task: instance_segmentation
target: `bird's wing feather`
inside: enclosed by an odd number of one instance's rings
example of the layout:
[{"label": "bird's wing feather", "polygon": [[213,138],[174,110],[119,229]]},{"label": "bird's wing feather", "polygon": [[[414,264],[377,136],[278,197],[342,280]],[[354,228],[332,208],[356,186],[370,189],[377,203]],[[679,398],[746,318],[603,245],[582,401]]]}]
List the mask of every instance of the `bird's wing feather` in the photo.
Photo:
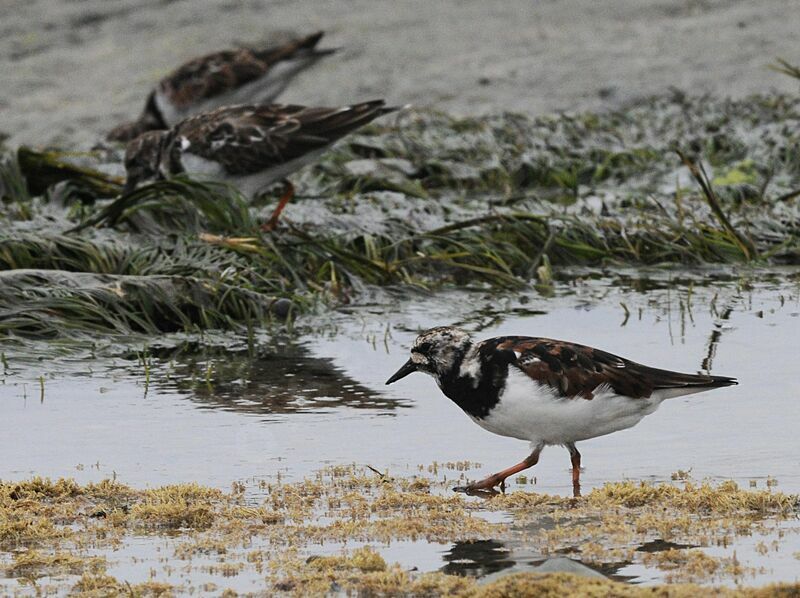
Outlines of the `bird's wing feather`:
[{"label": "bird's wing feather", "polygon": [[315,46],[323,36],[323,31],[308,36],[265,48],[245,47],[214,52],[194,59],[179,67],[159,82],[159,89],[176,108],[185,109],[191,105],[236,89],[263,76],[279,62],[304,57],[312,58],[329,54],[333,50],[317,50]]},{"label": "bird's wing feather", "polygon": [[188,151],[204,158],[218,162],[231,174],[250,174],[297,159],[315,150],[323,148],[355,129],[386,112],[382,100],[338,108],[310,108],[294,105],[249,105],[229,106],[185,120],[177,127],[176,139],[184,138],[188,143]]},{"label": "bird's wing feather", "polygon": [[172,72],[159,83],[159,90],[178,108],[184,108],[208,98],[216,96],[237,88],[246,83],[261,77],[272,66],[259,58],[251,48],[242,48],[235,50],[224,50],[193,59]]},{"label": "bird's wing feather", "polygon": [[698,374],[688,374],[648,367],[595,348],[568,342],[543,338],[521,337],[503,337],[490,340],[496,351],[514,352],[514,357],[509,356],[512,365],[540,384],[548,386],[562,397],[592,399],[599,388],[609,388],[618,394],[633,398],[646,398],[659,389],[685,389],[689,392],[703,388],[713,388],[737,383],[731,378]]}]

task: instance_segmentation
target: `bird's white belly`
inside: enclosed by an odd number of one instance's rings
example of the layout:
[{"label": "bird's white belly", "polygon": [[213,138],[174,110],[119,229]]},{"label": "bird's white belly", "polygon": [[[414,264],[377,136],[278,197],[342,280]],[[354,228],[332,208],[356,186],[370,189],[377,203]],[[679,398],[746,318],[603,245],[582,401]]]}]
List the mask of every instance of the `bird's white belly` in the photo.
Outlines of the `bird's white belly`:
[{"label": "bird's white belly", "polygon": [[510,368],[505,388],[498,403],[484,419],[473,418],[476,423],[494,433],[537,443],[556,444],[579,441],[604,435],[634,426],[645,416],[655,411],[663,398],[655,395],[648,398],[629,398],[615,394],[611,389],[599,392],[590,400],[579,397],[571,398],[560,397],[549,388],[534,381],[520,371]]},{"label": "bird's white belly", "polygon": [[182,109],[175,106],[163,93],[160,89],[156,89],[155,94],[155,103],[162,118],[167,127],[171,127],[188,116],[194,113],[191,106],[187,109]]},{"label": "bird's white belly", "polygon": [[181,164],[185,172],[193,178],[200,180],[226,180],[226,174],[222,165],[215,161],[207,159],[189,152],[182,152],[180,158]]},{"label": "bird's white belly", "polygon": [[206,159],[188,151],[182,152],[180,160],[185,172],[195,179],[227,182],[238,188],[243,195],[252,199],[270,185],[285,178],[290,174],[308,164],[315,161],[328,147],[324,147],[305,154],[291,161],[275,165],[258,172],[247,175],[231,175],[216,161]]},{"label": "bird's white belly", "polygon": [[190,152],[182,152],[181,157],[181,164],[188,175],[195,180],[225,182],[234,186],[246,197],[251,198],[260,190],[276,180],[268,170],[248,175],[231,175],[227,173],[222,165],[215,161],[206,159]]},{"label": "bird's white belly", "polygon": [[198,114],[210,111],[221,107],[242,104],[255,104],[270,103],[282,91],[269,76],[263,76],[224,93],[203,100],[189,107],[186,113]]}]

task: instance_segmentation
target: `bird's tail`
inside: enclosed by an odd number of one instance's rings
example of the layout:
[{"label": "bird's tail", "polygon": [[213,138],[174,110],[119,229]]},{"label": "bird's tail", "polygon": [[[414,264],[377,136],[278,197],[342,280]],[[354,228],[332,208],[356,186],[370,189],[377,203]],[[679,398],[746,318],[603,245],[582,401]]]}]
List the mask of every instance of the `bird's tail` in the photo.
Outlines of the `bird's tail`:
[{"label": "bird's tail", "polygon": [[324,35],[323,30],[304,37],[295,39],[279,47],[272,47],[256,52],[259,57],[269,63],[272,63],[284,60],[304,60],[310,63],[314,62],[318,59],[336,52],[339,48],[318,48],[317,45]]},{"label": "bird's tail", "polygon": [[336,48],[325,49],[316,47],[317,45],[324,35],[324,31],[320,31],[299,39],[295,41],[296,45],[298,51],[309,51],[315,54],[322,55],[330,54],[336,51]]},{"label": "bird's tail", "polygon": [[688,374],[650,368],[652,372],[650,376],[654,382],[654,393],[658,393],[663,399],[683,396],[717,388],[738,385],[738,379],[731,377],[709,375],[705,374]]},{"label": "bird's tail", "polygon": [[372,100],[338,108],[306,108],[296,117],[302,122],[304,133],[317,136],[331,142],[385,114],[395,111],[397,107],[386,107],[384,100]]}]

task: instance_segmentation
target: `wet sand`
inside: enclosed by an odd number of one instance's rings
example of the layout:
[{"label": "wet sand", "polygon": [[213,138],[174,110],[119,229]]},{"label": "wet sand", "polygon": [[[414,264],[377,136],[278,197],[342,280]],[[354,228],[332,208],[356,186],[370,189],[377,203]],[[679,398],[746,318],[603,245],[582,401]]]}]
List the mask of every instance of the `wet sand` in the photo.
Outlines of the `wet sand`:
[{"label": "wet sand", "polygon": [[397,2],[355,0],[280,2],[181,1],[85,0],[7,0],[0,5],[0,55],[5,65],[0,93],[0,131],[10,135],[10,144],[89,145],[112,125],[136,115],[150,86],[175,66],[196,55],[235,44],[322,29],[328,32],[327,45],[342,48],[340,53],[300,76],[281,99],[290,103],[335,104],[375,97],[466,114],[513,110],[537,115],[554,111],[615,108],[642,96],[663,93],[672,87],[691,92],[735,97],[771,90],[797,92],[797,82],[765,68],[778,56],[795,63],[800,59],[795,41],[800,15],[778,0],[757,3],[697,0],[644,3],[634,0],[597,3],[587,0],[561,0],[535,3],[521,0],[491,6],[479,1]]}]

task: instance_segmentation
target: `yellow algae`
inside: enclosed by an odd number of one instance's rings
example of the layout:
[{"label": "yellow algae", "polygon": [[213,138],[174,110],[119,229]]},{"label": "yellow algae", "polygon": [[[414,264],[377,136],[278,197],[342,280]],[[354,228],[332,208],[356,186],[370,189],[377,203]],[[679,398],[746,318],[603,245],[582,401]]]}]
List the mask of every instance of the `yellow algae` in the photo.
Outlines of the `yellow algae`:
[{"label": "yellow algae", "polygon": [[[567,554],[596,564],[630,562],[657,568],[666,579],[702,582],[739,578],[750,569],[745,558],[712,558],[700,549],[675,549],[652,553],[636,551],[640,545],[656,540],[696,546],[728,546],[739,535],[774,534],[779,521],[796,513],[797,497],[772,490],[741,489],[734,483],[643,484],[635,482],[609,483],[578,499],[519,491],[485,500],[452,493],[443,477],[381,475],[351,465],[325,469],[306,480],[259,482],[252,488],[265,494],[259,501],[247,497],[248,486],[241,483],[230,493],[189,483],[141,491],[112,481],[83,485],[67,480],[36,479],[14,483],[0,483],[0,554],[4,565],[24,571],[26,553],[30,571],[56,571],[59,563],[81,577],[74,593],[108,595],[112,587],[129,594],[127,586],[103,575],[99,563],[94,569],[78,556],[88,549],[112,559],[115,550],[145,533],[161,542],[147,558],[155,580],[177,568],[188,584],[193,570],[215,575],[218,587],[226,587],[223,578],[247,572],[265,579],[273,591],[301,595],[337,592],[359,594],[476,595],[496,586],[442,573],[420,574],[386,561],[379,545],[401,540],[447,542],[493,539],[500,543],[521,542],[527,549],[544,554]],[[153,595],[187,591],[192,588],[151,585],[136,591]],[[544,593],[552,582],[523,577],[513,583],[540,584]],[[326,556],[310,558],[319,545],[342,543],[337,549],[326,548]],[[502,512],[504,523],[491,523],[485,512]],[[74,555],[74,560],[46,561],[46,555]],[[763,546],[779,552],[783,539],[779,539]],[[353,550],[347,543],[358,541],[374,546]],[[437,465],[440,472],[458,470],[457,466]],[[579,591],[596,591],[587,585]]]},{"label": "yellow algae", "polygon": [[203,487],[196,484],[187,484],[169,486],[143,491],[140,501],[133,505],[131,509],[131,518],[139,524],[169,527],[185,527],[201,529],[211,525],[216,515],[213,507],[215,503],[223,498],[223,493],[219,490]]},{"label": "yellow algae", "polygon": [[44,541],[53,541],[71,536],[71,530],[56,527],[50,519],[23,513],[12,513],[0,508],[0,549],[10,547],[29,545]]},{"label": "yellow algae", "polygon": [[363,547],[354,551],[351,555],[310,557],[307,562],[310,568],[319,571],[349,569],[356,569],[363,572],[380,571],[386,570],[387,564],[381,556],[370,547]]},{"label": "yellow algae", "polygon": [[6,482],[2,483],[2,489],[0,493],[14,500],[21,500],[27,498],[40,498],[44,497],[55,498],[60,498],[76,496],[83,493],[82,489],[73,479],[59,479],[53,482],[50,478],[35,477],[30,480],[16,483],[10,482]]},{"label": "yellow algae", "polygon": [[18,577],[35,578],[47,575],[69,574],[78,575],[85,572],[98,573],[105,571],[106,561],[104,557],[90,557],[86,558],[74,555],[68,552],[57,552],[50,554],[35,550],[28,550],[14,554],[13,561],[5,570],[6,575],[10,577]]},{"label": "yellow algae", "polygon": [[226,578],[229,577],[233,577],[237,575],[243,570],[246,565],[240,562],[235,563],[231,562],[225,562],[202,566],[203,570],[210,574],[216,574]]},{"label": "yellow algae", "polygon": [[84,573],[71,589],[72,595],[89,596],[107,596],[114,595],[123,591],[123,586],[117,579],[112,576],[101,574],[98,575],[89,573]]},{"label": "yellow algae", "polygon": [[89,573],[85,573],[72,587],[70,591],[70,596],[79,596],[83,598],[105,598],[119,595],[134,596],[138,598],[165,598],[175,595],[173,586],[165,583],[152,581],[136,584],[123,583],[112,576],[101,574],[97,575]]},{"label": "yellow algae", "polygon": [[176,545],[174,552],[175,557],[182,560],[187,560],[199,554],[209,555],[212,554],[225,555],[228,551],[228,540],[225,538],[211,538],[205,537],[188,542],[183,542]]},{"label": "yellow algae", "polygon": [[768,585],[761,588],[742,588],[710,587],[691,584],[674,584],[646,587],[626,584],[606,579],[590,578],[564,573],[545,574],[525,573],[518,573],[509,575],[479,588],[473,593],[465,593],[461,595],[477,598],[506,598],[510,596],[535,596],[539,598],[561,598],[565,596],[580,596],[590,598],[686,598],[707,597],[768,598],[779,596],[787,597],[800,595],[800,584],[793,583]]},{"label": "yellow algae", "polygon": [[616,483],[608,483],[591,491],[586,498],[588,504],[594,506],[615,506],[636,507],[650,505],[675,508],[683,510],[719,513],[728,513],[737,511],[770,512],[789,512],[798,507],[798,497],[767,490],[742,490],[734,481],[727,481],[717,486],[706,483],[698,485],[688,483],[682,488],[667,484],[654,485],[627,481]]},{"label": "yellow algae", "polygon": [[374,571],[383,571],[387,569],[387,564],[381,556],[370,547],[364,547],[357,550],[351,555],[350,560],[353,567],[361,571],[367,572]]},{"label": "yellow algae", "polygon": [[224,511],[222,516],[235,520],[239,519],[246,520],[254,520],[259,521],[265,525],[271,525],[283,521],[284,517],[283,515],[274,511],[261,507],[254,507],[234,506]]},{"label": "yellow algae", "polygon": [[409,586],[409,594],[413,596],[470,596],[476,585],[474,579],[461,576],[449,575],[438,572],[433,573],[427,573],[411,580]]},{"label": "yellow algae", "polygon": [[621,598],[659,597],[670,598],[694,598],[700,596],[730,596],[734,593],[726,589],[712,589],[691,585],[677,585],[646,588],[602,579],[584,577],[563,573],[541,575],[529,573],[516,573],[504,577],[494,582],[478,588],[472,595],[476,598],[507,598],[511,596],[535,596],[539,598],[562,598],[566,596],[580,596],[590,598],[610,597]]},{"label": "yellow algae", "polygon": [[688,581],[700,581],[709,579],[721,568],[721,560],[710,556],[701,550],[695,549],[689,550],[673,549],[650,553],[644,556],[643,563],[648,566],[656,566],[660,569],[672,572],[668,577],[671,581],[683,580]]},{"label": "yellow algae", "polygon": [[205,505],[194,505],[183,503],[163,503],[157,504],[142,503],[134,505],[131,511],[131,518],[139,525],[167,527],[182,527],[203,529],[209,527],[213,522],[215,515],[212,509]]}]

